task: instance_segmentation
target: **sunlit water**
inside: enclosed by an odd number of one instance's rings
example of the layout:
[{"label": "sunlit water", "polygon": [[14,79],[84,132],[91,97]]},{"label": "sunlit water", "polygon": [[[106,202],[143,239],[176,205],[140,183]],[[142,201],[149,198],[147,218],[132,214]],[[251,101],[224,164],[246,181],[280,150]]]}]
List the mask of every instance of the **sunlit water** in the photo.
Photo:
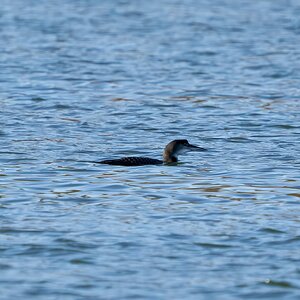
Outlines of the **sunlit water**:
[{"label": "sunlit water", "polygon": [[[241,299],[300,299],[300,219],[299,215],[300,119],[300,1],[227,1],[223,0],[85,1],[14,1],[2,0],[0,8],[0,139],[0,213],[0,300],[23,299]],[[117,167],[95,164],[91,161],[126,156],[148,156],[159,159],[166,143],[176,138],[188,138],[190,142],[208,149],[205,153],[191,153],[180,157],[181,163],[176,166]]]}]

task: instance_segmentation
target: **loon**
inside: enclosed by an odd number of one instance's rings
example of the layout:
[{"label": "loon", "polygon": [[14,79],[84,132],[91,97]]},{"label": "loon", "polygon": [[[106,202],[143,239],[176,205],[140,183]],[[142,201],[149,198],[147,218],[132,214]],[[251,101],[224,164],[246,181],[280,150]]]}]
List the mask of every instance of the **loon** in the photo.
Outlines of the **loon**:
[{"label": "loon", "polygon": [[96,163],[104,164],[124,166],[133,166],[152,165],[169,164],[178,162],[178,155],[183,154],[189,151],[206,151],[206,149],[191,144],[185,139],[177,139],[179,140],[174,140],[167,144],[164,150],[163,155],[163,160],[154,159],[146,157],[126,157],[118,159],[106,160],[100,161]]}]

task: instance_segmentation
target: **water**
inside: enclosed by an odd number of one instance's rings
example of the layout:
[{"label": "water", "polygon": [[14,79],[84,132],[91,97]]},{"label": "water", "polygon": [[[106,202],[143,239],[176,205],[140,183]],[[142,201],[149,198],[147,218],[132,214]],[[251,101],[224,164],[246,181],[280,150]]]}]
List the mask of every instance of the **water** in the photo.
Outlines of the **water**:
[{"label": "water", "polygon": [[[0,8],[0,125],[1,150],[0,157],[0,266],[1,272],[0,283],[1,299],[229,299],[300,299],[300,275],[299,258],[300,238],[299,219],[300,51],[300,1],[227,1],[223,0],[105,1],[10,1],[2,0]],[[174,138],[188,138],[190,142],[208,149],[206,153],[192,153],[179,157],[182,163],[176,166],[114,167],[85,162],[130,155],[160,158],[163,146]]]}]

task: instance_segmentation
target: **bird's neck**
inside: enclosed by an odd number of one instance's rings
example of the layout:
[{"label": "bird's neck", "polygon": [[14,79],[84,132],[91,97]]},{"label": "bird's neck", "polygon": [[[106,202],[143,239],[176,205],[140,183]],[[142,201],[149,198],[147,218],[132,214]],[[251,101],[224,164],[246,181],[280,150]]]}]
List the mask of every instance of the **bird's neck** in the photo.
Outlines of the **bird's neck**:
[{"label": "bird's neck", "polygon": [[164,151],[163,158],[164,163],[173,163],[178,162],[178,160],[177,155],[176,157],[173,153],[172,155],[169,151]]}]

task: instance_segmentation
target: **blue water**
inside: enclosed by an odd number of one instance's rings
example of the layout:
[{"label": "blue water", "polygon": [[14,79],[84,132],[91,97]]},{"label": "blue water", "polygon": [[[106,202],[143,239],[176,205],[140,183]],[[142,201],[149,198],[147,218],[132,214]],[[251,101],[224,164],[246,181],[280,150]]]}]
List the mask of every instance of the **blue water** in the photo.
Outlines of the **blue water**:
[{"label": "blue water", "polygon": [[[300,180],[300,2],[295,0],[262,1],[240,0],[171,0],[133,1],[2,0],[0,7],[0,226],[0,300],[22,299],[73,300],[124,299],[276,299],[285,300],[300,299],[300,219],[299,214]],[[182,155],[178,166],[122,167],[96,164],[91,161],[126,156],[147,156],[160,159],[163,147],[174,138],[187,138],[191,143],[207,148],[207,152]]]}]

